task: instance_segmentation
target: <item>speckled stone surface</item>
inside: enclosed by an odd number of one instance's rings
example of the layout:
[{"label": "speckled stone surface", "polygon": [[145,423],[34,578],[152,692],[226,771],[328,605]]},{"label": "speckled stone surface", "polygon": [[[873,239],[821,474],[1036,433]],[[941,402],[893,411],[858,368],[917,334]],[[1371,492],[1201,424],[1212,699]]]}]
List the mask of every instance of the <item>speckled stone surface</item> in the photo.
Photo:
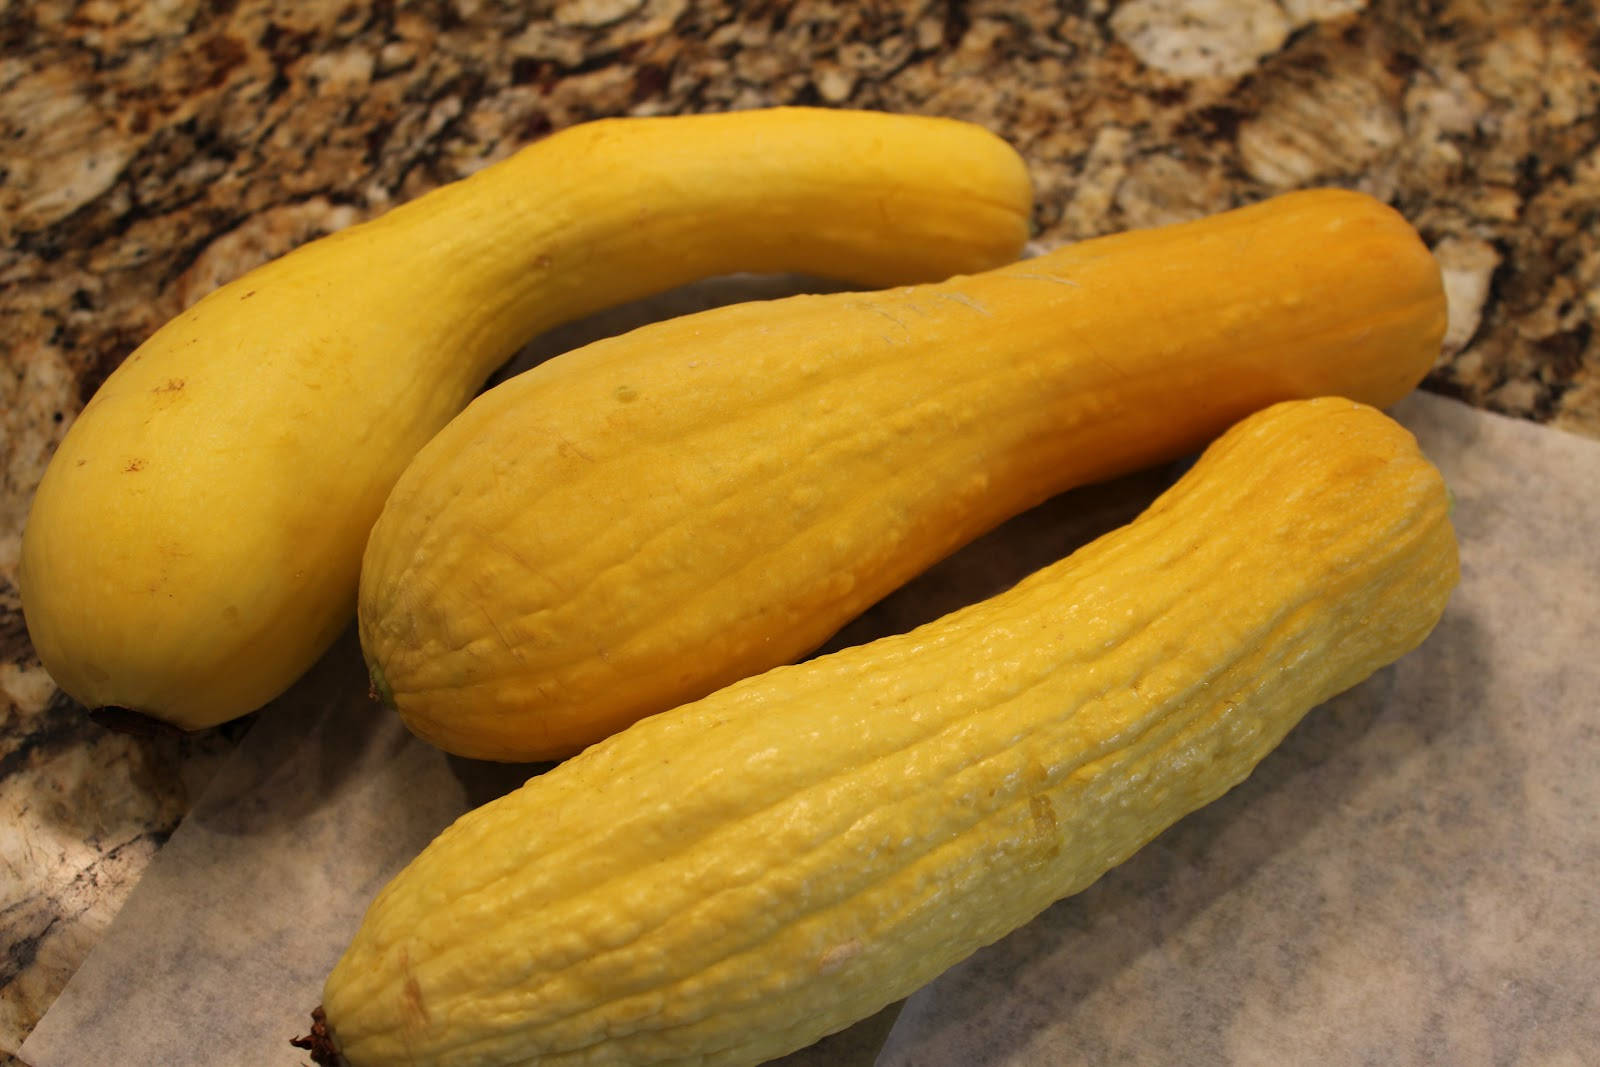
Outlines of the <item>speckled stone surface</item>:
[{"label": "speckled stone surface", "polygon": [[0,6],[0,657],[0,1033],[0,1055],[18,1046],[248,722],[191,737],[138,738],[105,732],[53,688],[29,647],[14,581],[27,503],[52,450],[87,397],[141,338],[210,288],[267,258],[479,168],[548,131],[590,118],[802,103],[942,114],[979,122],[1009,138],[1028,157],[1038,189],[1038,245],[1209,213],[1292,187],[1352,185],[1391,201],[1416,223],[1444,266],[1451,299],[1450,337],[1426,388],[1490,409],[1600,438],[1600,40],[1594,3],[1316,0],[1131,0],[1115,3],[821,2],[736,4],[682,0],[351,2],[41,0]]}]

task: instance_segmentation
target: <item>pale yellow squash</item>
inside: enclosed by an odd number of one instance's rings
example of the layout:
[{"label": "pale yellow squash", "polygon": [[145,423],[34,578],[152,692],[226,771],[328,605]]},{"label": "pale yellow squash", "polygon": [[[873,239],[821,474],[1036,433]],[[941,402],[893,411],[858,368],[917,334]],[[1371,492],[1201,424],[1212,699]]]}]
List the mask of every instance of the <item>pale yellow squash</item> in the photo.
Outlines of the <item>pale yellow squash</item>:
[{"label": "pale yellow squash", "polygon": [[561,131],[468,178],[270,263],[217,290],[158,331],[113,373],[72,426],[39,487],[26,528],[21,565],[23,603],[33,644],[58,685],[86,704],[124,706],[191,728],[248,712],[283,691],[352,619],[362,547],[386,495],[408,460],[522,343],[557,323],[704,276],[740,271],[795,271],[874,286],[936,279],[1013,260],[1026,239],[1032,196],[1024,164],[1004,142],[974,125],[941,119],[813,109],[778,109],[709,116],[606,120]]},{"label": "pale yellow squash", "polygon": [[1278,400],[1332,394],[1386,406],[1415,386],[1436,358],[1447,317],[1438,266],[1411,227],[1389,207],[1358,193],[1330,190],[1294,194],[1196,222],[1092,240],[984,274],[872,294],[832,294],[723,308],[654,325],[565,354],[486,392],[422,451],[400,480],[370,538],[361,581],[360,635],[378,689],[417,734],[458,755],[522,761],[567,755],[637,719],[810,652],[860,611],[963,543],[1053,493],[1195,451],[1238,418]]},{"label": "pale yellow squash", "polygon": [[747,1065],[784,1054],[876,1011],[1090,883],[1173,822],[1238,784],[1308,710],[1417,646],[1437,623],[1459,572],[1444,483],[1404,429],[1377,411],[1341,398],[1277,404],[1234,427],[1139,518],[1001,594],[910,632],[747,679],[696,702],[645,720],[458,820],[382,891],[324,987],[324,1008],[335,1039],[354,1065]]}]

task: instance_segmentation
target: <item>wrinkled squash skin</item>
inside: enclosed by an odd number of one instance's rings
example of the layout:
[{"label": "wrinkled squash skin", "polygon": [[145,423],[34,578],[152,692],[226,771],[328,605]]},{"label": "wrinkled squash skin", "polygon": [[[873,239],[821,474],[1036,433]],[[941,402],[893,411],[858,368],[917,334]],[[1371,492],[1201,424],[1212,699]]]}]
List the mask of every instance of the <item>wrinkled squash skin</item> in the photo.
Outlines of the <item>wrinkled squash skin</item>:
[{"label": "wrinkled squash skin", "polygon": [[418,455],[391,495],[368,543],[360,591],[360,639],[378,689],[417,734],[453,753],[485,759],[530,760],[564,757],[638,719],[810,652],[861,611],[962,544],[1054,493],[1194,452],[1240,417],[1280,400],[1336,394],[1384,407],[1414,388],[1437,358],[1447,315],[1438,266],[1411,227],[1386,205],[1351,191],[1301,192],[1196,222],[1092,240],[983,274],[885,292],[829,294],[723,308],[657,324],[562,355],[483,394]]},{"label": "wrinkled squash skin", "polygon": [[187,728],[204,727],[253,710],[291,684],[351,621],[362,547],[389,490],[411,456],[470,399],[491,372],[534,335],[558,323],[705,276],[741,271],[802,272],[872,286],[931,280],[1012,261],[1026,240],[1032,193],[1023,161],[1008,145],[978,127],[950,120],[816,109],[777,109],[722,115],[607,120],[573,127],[363,225],[317,240],[220,288],[159,330],[112,374],[73,424],[36,492],[21,552],[21,595],[32,642],[56,683],[86,705],[127,707]]},{"label": "wrinkled squash skin", "polygon": [[1139,518],[998,595],[915,630],[758,676],[633,726],[457,821],[382,891],[326,984],[324,1006],[336,1040],[354,1065],[747,1065],[787,1053],[874,1012],[1093,881],[1176,820],[1238,784],[1306,712],[1419,645],[1440,617],[1459,571],[1444,482],[1404,429],[1377,411],[1342,398],[1277,404],[1234,427]]}]

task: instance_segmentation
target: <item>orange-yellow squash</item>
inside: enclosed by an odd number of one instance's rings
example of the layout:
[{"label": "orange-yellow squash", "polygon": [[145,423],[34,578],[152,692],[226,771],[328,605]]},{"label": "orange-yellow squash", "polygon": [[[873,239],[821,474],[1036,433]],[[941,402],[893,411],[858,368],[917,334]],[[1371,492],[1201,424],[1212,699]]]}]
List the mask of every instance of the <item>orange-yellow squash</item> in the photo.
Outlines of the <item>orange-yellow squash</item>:
[{"label": "orange-yellow squash", "polygon": [[355,1067],[387,1065],[751,1065],[801,1047],[910,993],[973,951],[1022,925],[1055,900],[1083,889],[1170,824],[1238,784],[1307,711],[1420,644],[1440,617],[1459,572],[1444,483],[1407,431],[1377,411],[1341,398],[1277,404],[1234,427],[1139,518],[996,596],[905,634],[771,671],[637,724],[455,822],[381,892],[323,990],[333,1037]]},{"label": "orange-yellow squash", "polygon": [[366,536],[391,486],[413,454],[470,399],[491,372],[534,335],[554,324],[701,277],[738,271],[796,271],[877,286],[941,278],[1012,261],[1026,240],[1032,193],[1021,157],[992,133],[954,120],[821,109],[778,109],[718,115],[606,120],[565,129],[470,177],[271,262],[214,292],[159,330],[113,373],[70,428],[36,493],[21,549],[22,602],[33,643],[56,683],[89,706],[123,706],[193,729],[252,711],[292,683],[350,622]]},{"label": "orange-yellow squash", "polygon": [[1360,193],[1329,190],[1298,193],[1191,223],[1095,239],[983,274],[871,294],[831,294],[728,307],[660,323],[562,355],[483,394],[416,457],[393,491],[368,543],[360,586],[360,636],[377,688],[417,734],[454,753],[493,760],[563,757],[638,719],[808,653],[863,609],[963,543],[1056,492],[1195,451],[1238,418],[1278,400],[1333,394],[1386,406],[1414,387],[1437,357],[1446,319],[1439,268],[1412,228],[1392,209]]}]

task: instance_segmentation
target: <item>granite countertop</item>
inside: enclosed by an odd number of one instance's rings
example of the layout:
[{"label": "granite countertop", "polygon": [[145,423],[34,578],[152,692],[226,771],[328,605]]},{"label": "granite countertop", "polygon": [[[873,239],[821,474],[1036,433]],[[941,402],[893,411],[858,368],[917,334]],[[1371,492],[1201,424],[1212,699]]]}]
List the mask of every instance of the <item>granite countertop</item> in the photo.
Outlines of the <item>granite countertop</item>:
[{"label": "granite countertop", "polygon": [[493,161],[551,130],[603,115],[672,113],[802,103],[948,115],[981,123],[1009,139],[1031,162],[1039,246],[1200,215],[1292,188],[1331,183],[1364,189],[1399,207],[1421,231],[1444,267],[1452,306],[1445,349],[1423,388],[1494,410],[1600,439],[1600,49],[1594,5],[1550,2],[1431,4],[1321,0],[1048,2],[723,3],[712,0],[578,0],[535,7],[485,0],[277,5],[248,0],[48,1],[0,9],[0,281],[4,371],[0,376],[0,870],[0,1063],[15,1050],[114,916],[135,881],[251,720],[188,736],[137,736],[106,731],[52,685],[29,646],[16,587],[20,535],[30,496],[67,425],[110,370],[163,321],[226,279],[305,240],[369,216]]}]

